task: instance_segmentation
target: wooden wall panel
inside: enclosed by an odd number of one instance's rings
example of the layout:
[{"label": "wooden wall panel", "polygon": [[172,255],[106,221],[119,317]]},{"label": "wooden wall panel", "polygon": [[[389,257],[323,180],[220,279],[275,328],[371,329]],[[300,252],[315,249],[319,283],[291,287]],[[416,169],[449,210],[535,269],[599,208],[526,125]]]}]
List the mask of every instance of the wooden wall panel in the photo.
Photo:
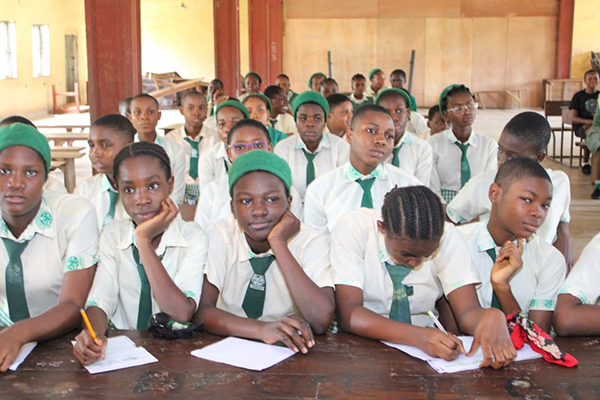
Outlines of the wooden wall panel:
[{"label": "wooden wall panel", "polygon": [[[415,65],[413,81],[412,93],[415,97],[419,106],[423,104],[424,99],[425,31],[425,19],[379,19],[376,39],[377,43],[377,66],[383,69],[386,74],[386,86],[390,86],[389,76],[394,69],[403,69],[407,74],[407,79],[410,72],[410,54],[412,49],[416,50]],[[371,70],[367,66],[366,71]]]},{"label": "wooden wall panel", "polygon": [[542,107],[542,78],[554,76],[556,61],[556,43],[557,17],[519,17],[508,19],[508,43],[507,64],[507,89],[527,88],[528,92],[522,105],[526,107]]},{"label": "wooden wall panel", "polygon": [[423,1],[407,0],[379,0],[379,18],[459,18],[461,15],[461,0],[427,0]]},{"label": "wooden wall panel", "polygon": [[425,96],[424,103],[429,106],[435,104],[443,88],[454,83],[461,83],[472,87],[472,63],[473,23],[471,19],[426,19],[425,48]]},{"label": "wooden wall panel", "polygon": [[529,0],[525,1],[521,0],[462,0],[462,15],[465,17],[499,17],[522,16],[554,16],[558,15],[558,8],[559,0]]},{"label": "wooden wall panel", "polygon": [[284,3],[286,10],[286,18],[291,19],[321,19],[344,18],[376,18],[378,15],[378,0],[345,0],[341,1],[321,0],[285,0]]}]

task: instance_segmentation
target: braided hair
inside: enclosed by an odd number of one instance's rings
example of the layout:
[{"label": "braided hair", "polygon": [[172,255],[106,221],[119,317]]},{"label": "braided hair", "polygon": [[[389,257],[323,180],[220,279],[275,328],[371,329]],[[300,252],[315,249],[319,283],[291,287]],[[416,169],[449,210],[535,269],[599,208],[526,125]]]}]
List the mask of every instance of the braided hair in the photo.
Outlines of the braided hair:
[{"label": "braided hair", "polygon": [[165,173],[167,181],[171,178],[172,174],[171,169],[170,160],[165,150],[158,144],[143,141],[128,145],[119,151],[119,152],[115,157],[113,164],[113,178],[115,182],[118,182],[119,170],[120,165],[127,159],[143,156],[154,158],[158,161],[160,166]]},{"label": "braided hair", "polygon": [[424,186],[413,186],[409,187],[396,187],[385,195],[382,211],[383,221],[386,231],[395,236],[401,236],[406,237],[411,240],[440,240],[443,234],[444,226],[444,214],[442,205],[438,196],[428,188]]},{"label": "braided hair", "polygon": [[442,114],[446,112],[448,109],[448,102],[450,97],[459,94],[463,93],[467,93],[474,99],[473,95],[469,88],[463,84],[460,84],[462,85],[453,88],[447,92],[443,99],[443,109],[441,110]]}]

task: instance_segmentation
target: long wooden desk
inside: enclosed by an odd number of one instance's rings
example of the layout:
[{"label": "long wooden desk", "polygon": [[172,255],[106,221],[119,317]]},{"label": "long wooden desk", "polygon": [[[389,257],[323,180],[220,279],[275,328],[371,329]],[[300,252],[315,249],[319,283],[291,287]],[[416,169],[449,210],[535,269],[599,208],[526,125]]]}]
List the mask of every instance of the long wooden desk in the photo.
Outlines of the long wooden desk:
[{"label": "long wooden desk", "polygon": [[160,362],[139,367],[91,376],[73,357],[70,341],[74,333],[64,338],[40,344],[16,371],[0,375],[0,398],[150,398],[167,397],[184,399],[209,398],[237,399],[244,398],[354,398],[358,399],[441,398],[447,399],[528,397],[534,399],[600,399],[600,338],[558,338],[557,342],[562,349],[576,356],[581,364],[575,368],[566,368],[550,364],[541,359],[519,362],[501,370],[485,369],[452,374],[438,374],[424,362],[412,358],[381,343],[347,334],[331,334],[315,337],[317,344],[307,355],[299,354],[263,372],[254,372],[195,358],[189,352],[222,339],[202,332],[193,338],[177,341],[154,339],[148,332],[132,331],[115,331],[110,336],[125,334],[152,353]]},{"label": "long wooden desk", "polygon": [[74,159],[82,157],[86,154],[82,152],[86,147],[51,147],[51,156],[53,161],[63,161],[66,163],[59,167],[63,172],[65,187],[69,193],[73,193],[76,186],[76,177]]}]

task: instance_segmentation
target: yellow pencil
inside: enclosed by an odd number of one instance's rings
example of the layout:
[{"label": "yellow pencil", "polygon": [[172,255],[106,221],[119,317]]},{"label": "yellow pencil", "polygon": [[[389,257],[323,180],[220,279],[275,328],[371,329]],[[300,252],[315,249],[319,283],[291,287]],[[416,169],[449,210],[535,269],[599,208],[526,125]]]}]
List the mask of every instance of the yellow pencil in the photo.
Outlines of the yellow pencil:
[{"label": "yellow pencil", "polygon": [[91,336],[96,343],[98,343],[97,337],[93,329],[85,311],[82,309],[80,309],[80,312],[85,323]]}]

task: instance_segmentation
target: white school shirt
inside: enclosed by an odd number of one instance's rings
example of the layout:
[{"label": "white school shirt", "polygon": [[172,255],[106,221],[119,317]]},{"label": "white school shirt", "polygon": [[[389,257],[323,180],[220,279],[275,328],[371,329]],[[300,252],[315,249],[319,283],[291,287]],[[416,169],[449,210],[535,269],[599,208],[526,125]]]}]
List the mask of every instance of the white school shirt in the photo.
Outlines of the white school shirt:
[{"label": "white school shirt", "polygon": [[[461,160],[462,152],[455,143],[457,140],[451,128],[431,137],[426,141],[431,145],[433,152],[433,167],[430,188],[441,197],[441,189],[448,190],[459,191],[461,188]],[[469,146],[467,150],[467,157],[469,164],[472,177],[481,172],[497,170],[497,143],[493,140],[483,135],[472,132],[467,142]]]},{"label": "white school shirt", "polygon": [[[207,184],[203,189],[196,210],[194,220],[206,232],[213,223],[232,214],[231,207],[231,198],[229,194],[229,183],[227,174]],[[303,205],[297,190],[292,186],[290,192],[292,197],[292,201],[290,205],[290,209],[295,216],[302,221],[303,211]]]},{"label": "white school shirt", "polygon": [[371,192],[374,209],[381,209],[385,194],[396,187],[418,186],[422,184],[419,180],[396,167],[382,162],[369,176],[362,175],[348,162],[342,166],[316,180],[310,185],[305,198],[304,221],[307,225],[321,233],[326,234],[332,231],[339,217],[348,212],[360,208],[363,195],[363,190],[356,180],[362,180],[375,177]]},{"label": "white school shirt", "polygon": [[[165,135],[165,138],[171,140],[181,146],[185,153],[186,173],[185,183],[188,185],[196,183],[198,181],[191,178],[189,170],[190,170],[190,158],[194,150],[192,147],[185,139],[187,135],[185,131],[185,125],[181,125],[181,126]],[[198,156],[201,154],[219,140],[217,132],[204,124],[199,134],[195,137],[191,139],[197,143],[199,140],[198,151]]]},{"label": "white school shirt", "polygon": [[[273,152],[284,159],[290,167],[292,172],[292,183],[300,195],[303,201],[306,193],[306,169],[308,162],[303,150],[309,151],[299,134],[290,137],[279,142]],[[331,171],[345,163],[349,157],[350,147],[347,141],[327,132],[323,132],[323,136],[315,153],[316,155],[313,161],[315,169],[315,180],[319,177]]]},{"label": "white school shirt", "polygon": [[[105,220],[110,207],[110,202],[109,191],[118,193],[112,186],[106,174],[97,174],[87,179],[76,188],[74,194],[78,195],[89,201],[94,205],[98,223],[98,227],[102,230],[105,224]],[[130,217],[125,210],[119,195],[119,197],[115,206],[114,220],[127,219]],[[106,219],[106,223],[111,222]]]},{"label": "white school shirt", "polygon": [[415,111],[411,111],[409,120],[406,129],[410,132],[415,134],[423,139],[429,131],[427,124],[427,120],[419,112]]},{"label": "white school shirt", "polygon": [[[183,148],[172,140],[167,140],[163,136],[156,134],[155,143],[163,147],[169,158],[173,177],[174,177],[174,181],[173,190],[170,196],[177,206],[179,206],[183,203],[185,191],[186,163],[186,157]],[[134,140],[136,142],[140,141],[138,134],[136,133]]]},{"label": "white school shirt", "polygon": [[568,293],[577,298],[584,304],[591,305],[595,304],[600,305],[600,271],[600,233],[598,233],[586,246],[574,267],[567,277],[558,294]]},{"label": "white school shirt", "polygon": [[[15,238],[2,218],[0,218],[0,237],[10,239],[17,242],[30,241],[21,256],[23,271],[24,286],[30,317],[39,316],[58,304],[64,276],[71,271],[82,270],[94,266],[97,261],[99,231],[93,206],[86,200],[78,196],[50,191],[45,191],[38,212],[19,238]],[[6,283],[5,279],[8,256],[4,244],[0,240],[0,326],[9,326],[14,323],[10,320],[6,292]]]},{"label": "white school shirt", "polygon": [[228,170],[231,165],[231,163],[228,157],[225,144],[220,140],[204,151],[200,156],[198,162],[198,181],[200,192],[201,194],[208,183],[223,176],[227,176]]},{"label": "white school shirt", "polygon": [[[86,307],[97,306],[105,312],[110,322],[118,329],[136,329],[141,288],[141,283],[136,264],[133,257],[132,247],[135,241],[135,227],[131,219],[112,222],[105,227],[100,237],[99,254],[100,261]],[[189,298],[195,301],[197,308],[201,295],[205,260],[208,245],[206,235],[194,222],[185,222],[178,215],[166,229],[156,250],[156,254],[163,257],[162,263],[166,271],[178,288]],[[152,314],[161,312],[152,295]]]},{"label": "white school shirt", "polygon": [[66,188],[62,182],[58,179],[53,176],[53,171],[51,171],[48,175],[46,181],[43,186],[44,191],[45,190],[51,190],[60,193],[67,194],[68,192]]},{"label": "white school shirt", "polygon": [[[492,204],[489,198],[489,188],[494,181],[497,171],[489,171],[474,175],[447,206],[447,215],[454,223],[462,223],[469,222],[478,217],[481,219],[489,219]],[[557,229],[560,222],[570,222],[570,214],[569,209],[571,197],[569,177],[563,172],[546,169],[551,179],[553,187],[553,198],[544,223],[539,227],[537,234],[547,242],[551,244],[555,241],[557,234]]]},{"label": "white school shirt", "polygon": [[356,105],[360,105],[364,103],[367,104],[372,104],[373,102],[373,98],[366,95],[366,93],[363,93],[363,97],[360,100],[355,97],[354,93],[352,93],[348,96],[351,102]]},{"label": "white school shirt", "polygon": [[275,129],[280,131],[288,135],[293,135],[298,134],[296,123],[292,115],[287,113],[283,113],[278,115],[276,119],[277,121],[274,127]]},{"label": "white school shirt", "polygon": [[[251,250],[242,231],[232,215],[214,224],[208,232],[209,240],[208,254],[205,271],[207,280],[219,290],[219,295],[217,303],[218,308],[241,317],[247,317],[242,305],[253,271],[249,260],[255,256]],[[299,233],[288,241],[288,248],[310,279],[319,287],[333,287],[330,265],[328,240],[307,227],[302,225]],[[265,274],[266,284],[266,289],[263,313],[259,320],[264,321],[275,321],[298,311],[293,302],[288,286],[294,282],[286,282],[275,259]]]},{"label": "white school shirt", "polygon": [[[527,313],[531,310],[553,311],[555,307],[557,294],[565,278],[566,272],[566,266],[564,258],[559,251],[535,234],[530,243],[524,243],[524,248],[522,256],[523,265],[521,269],[513,275],[509,282],[512,293],[523,312]],[[491,307],[493,289],[491,282],[491,271],[494,263],[485,250],[495,249],[497,255],[501,247],[497,247],[487,228],[488,220],[477,223],[469,224],[458,228],[466,242],[470,255],[478,270],[483,284],[477,290],[478,297],[482,307],[487,308]]]},{"label": "white school shirt", "polygon": [[[357,287],[363,291],[363,307],[389,319],[393,295],[393,283],[385,264],[387,262],[393,263],[385,247],[384,235],[378,231],[377,221],[381,219],[381,211],[364,208],[347,213],[338,220],[331,237],[331,261],[335,285],[347,285]],[[424,327],[431,324],[432,320],[426,313],[430,310],[439,315],[435,307],[436,303],[443,295],[447,296],[454,290],[466,285],[481,283],[477,271],[471,260],[465,260],[464,255],[467,251],[464,241],[453,225],[446,222],[445,231],[438,249],[419,266],[414,268],[401,283],[413,287],[414,294],[408,297],[411,313],[411,324]]]},{"label": "white school shirt", "polygon": [[[427,142],[421,139],[416,135],[409,132],[405,132],[395,148],[401,147],[399,154],[399,168],[411,175],[415,177],[426,186],[430,184],[433,162],[432,148]],[[393,159],[393,153],[385,162],[391,163]]]}]

